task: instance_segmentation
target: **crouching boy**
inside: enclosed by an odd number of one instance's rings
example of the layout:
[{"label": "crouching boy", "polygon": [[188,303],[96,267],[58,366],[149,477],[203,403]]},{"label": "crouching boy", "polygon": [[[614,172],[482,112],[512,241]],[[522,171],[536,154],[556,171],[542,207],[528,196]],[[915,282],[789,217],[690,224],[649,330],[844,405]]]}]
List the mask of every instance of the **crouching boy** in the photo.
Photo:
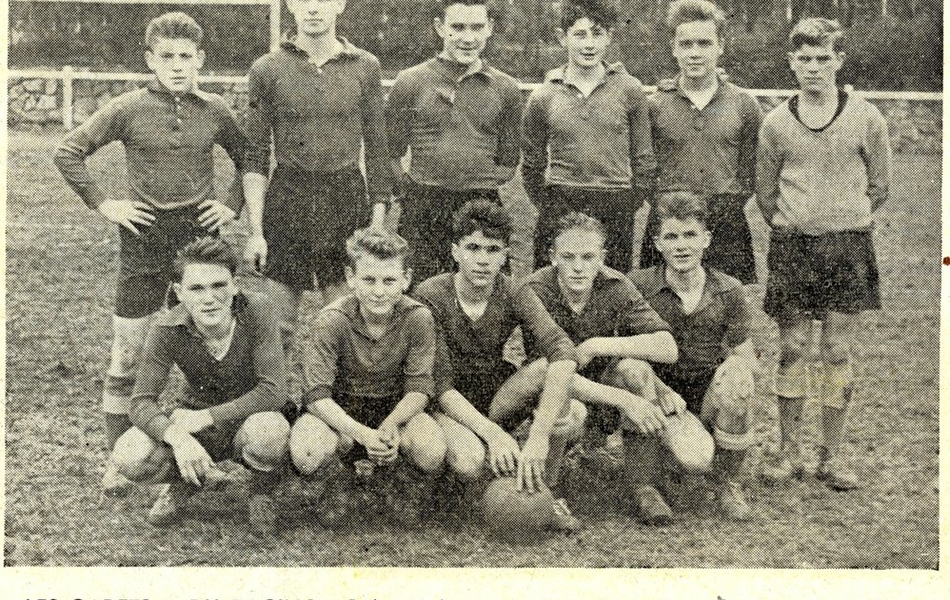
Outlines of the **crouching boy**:
[{"label": "crouching boy", "polygon": [[[753,375],[759,368],[748,333],[747,316],[742,286],[739,281],[717,270],[704,267],[702,258],[713,237],[706,227],[706,205],[692,192],[669,192],[660,196],[657,209],[658,227],[655,244],[663,260],[662,264],[632,272],[630,277],[653,308],[670,325],[679,350],[679,359],[674,364],[656,364],[656,371],[663,382],[683,397],[689,411],[700,414],[700,419],[712,430],[716,445],[713,472],[721,507],[725,515],[736,520],[747,520],[751,512],[743,496],[740,475],[746,451],[751,442],[748,419],[749,403],[754,390]],[[659,443],[656,438],[643,438],[642,460],[645,486],[657,480],[661,464],[657,458]]]},{"label": "crouching boy", "polygon": [[[486,461],[494,475],[518,476],[518,488],[533,492],[546,482],[551,487],[567,442],[580,437],[587,409],[578,401],[568,401],[568,383],[576,368],[573,342],[552,319],[530,286],[516,284],[500,272],[508,256],[511,220],[504,208],[484,199],[465,203],[453,216],[453,241],[451,252],[459,271],[435,276],[417,286],[416,295],[431,308],[439,327],[439,343],[436,367],[436,386],[441,412],[435,414],[448,439],[448,466],[461,481],[474,482],[481,479]],[[543,356],[519,370],[504,358],[504,345],[518,325],[531,345],[536,344]],[[555,529],[574,531],[581,526],[562,498],[555,501]]]},{"label": "crouching boy", "polygon": [[[169,526],[181,517],[187,501],[216,471],[214,461],[232,458],[241,462],[252,471],[248,509],[252,531],[263,536],[274,529],[275,518],[271,493],[287,460],[290,425],[280,411],[287,398],[284,363],[278,321],[264,296],[240,292],[233,281],[238,261],[232,249],[219,238],[203,237],[184,247],[174,262],[176,281],[172,286],[181,303],[157,318],[147,335],[132,398],[130,417],[134,425],[117,442],[112,458],[120,473],[132,481],[152,484],[168,482],[149,512],[147,520],[155,526]],[[167,384],[172,365],[178,365],[188,385],[179,407],[164,411],[158,401]]]},{"label": "crouching boy", "polygon": [[442,472],[446,451],[445,435],[432,417],[424,412],[433,394],[433,365],[435,350],[435,332],[432,314],[426,307],[404,295],[410,283],[411,271],[405,266],[409,251],[406,241],[396,234],[370,228],[356,231],[345,245],[349,262],[344,271],[351,293],[323,308],[312,331],[305,335],[303,359],[304,411],[291,431],[291,456],[296,469],[306,479],[321,479],[328,484],[316,517],[325,527],[339,526],[347,515],[347,480],[353,475],[349,465],[365,457],[385,470],[402,455],[409,464],[400,465],[400,475],[409,474],[415,481],[389,496],[392,515],[407,525],[415,524],[437,476]]},{"label": "crouching boy", "polygon": [[623,485],[641,519],[650,524],[670,519],[669,509],[656,491],[642,478],[648,458],[642,450],[641,436],[655,437],[666,425],[666,416],[686,409],[683,399],[659,380],[649,363],[673,363],[677,358],[677,346],[669,327],[646,301],[634,285],[621,273],[605,265],[605,232],[599,220],[573,211],[559,220],[550,252],[551,265],[536,272],[527,280],[557,324],[565,330],[575,344],[579,370],[571,379],[569,396],[586,403],[594,435],[623,430],[625,451]]},{"label": "crouching boy", "polygon": [[[112,323],[114,331],[110,360],[103,387],[103,405],[107,450],[111,452],[117,440],[131,425],[128,414],[139,353],[152,317],[162,307],[172,276],[172,262],[178,250],[190,241],[219,229],[240,212],[241,190],[236,186],[226,206],[215,196],[213,147],[220,144],[241,172],[246,139],[221,97],[198,90],[197,77],[206,55],[200,46],[204,32],[189,15],[178,12],[161,15],[150,22],[145,35],[147,64],[156,77],[144,88],[117,96],[64,138],[53,159],[66,181],[88,206],[119,226],[120,264]],[[129,189],[128,198],[108,197],[89,172],[84,159],[112,141],[121,141],[126,149]],[[129,491],[129,482],[120,477],[112,463],[107,463],[102,485],[107,496],[121,496]]]}]

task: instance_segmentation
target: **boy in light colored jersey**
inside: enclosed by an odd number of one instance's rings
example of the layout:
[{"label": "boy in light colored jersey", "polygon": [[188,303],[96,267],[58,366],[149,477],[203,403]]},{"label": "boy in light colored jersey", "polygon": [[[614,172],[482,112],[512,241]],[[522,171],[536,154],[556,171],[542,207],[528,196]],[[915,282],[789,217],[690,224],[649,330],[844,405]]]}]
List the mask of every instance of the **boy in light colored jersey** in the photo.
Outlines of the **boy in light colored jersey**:
[{"label": "boy in light colored jersey", "polygon": [[[432,314],[424,305],[404,295],[412,274],[405,264],[409,250],[406,240],[391,232],[365,228],[354,233],[347,242],[346,280],[352,292],[323,308],[306,340],[303,353],[304,411],[292,428],[290,445],[293,464],[303,477],[330,483],[316,517],[326,526],[338,526],[347,516],[347,484],[354,474],[350,465],[367,458],[386,471],[404,456],[403,474],[410,468],[407,488],[396,490],[388,499],[394,516],[405,524],[417,524],[436,478],[443,470],[447,445],[443,432],[426,410],[434,391],[433,368],[436,341]],[[341,473],[339,457],[343,457],[347,470]]]},{"label": "boy in light colored jersey", "polygon": [[[442,43],[438,56],[399,72],[387,98],[387,127],[392,168],[401,181],[402,232],[413,249],[412,268],[418,282],[440,273],[452,270],[456,266],[444,250],[452,244],[452,214],[469,200],[487,199],[500,204],[498,187],[512,179],[520,157],[519,131],[523,100],[518,84],[513,78],[486,63],[482,55],[495,23],[493,0],[438,0],[439,11],[432,23]],[[405,175],[401,162],[408,149],[411,157]]]},{"label": "boy in light colored jersey", "polygon": [[806,18],[795,25],[790,34],[789,64],[800,85],[801,91],[769,113],[762,126],[759,149],[757,199],[765,220],[772,227],[768,260],[769,272],[764,309],[780,326],[781,349],[775,385],[779,410],[781,439],[778,460],[763,471],[767,479],[784,480],[801,473],[810,462],[802,456],[799,437],[803,402],[809,387],[807,357],[813,319],[821,319],[821,366],[815,381],[822,409],[823,442],[819,450],[817,473],[831,487],[842,491],[860,486],[859,478],[840,454],[842,435],[853,389],[852,351],[854,331],[861,311],[880,309],[879,278],[873,244],[873,214],[887,199],[892,173],[888,128],[882,115],[872,104],[838,87],[837,76],[846,56],[839,49],[842,32],[837,22],[820,18]]},{"label": "boy in light colored jersey", "polygon": [[669,509],[650,481],[642,477],[645,469],[642,437],[654,438],[666,424],[666,416],[686,410],[684,400],[660,380],[649,363],[672,363],[678,358],[677,347],[669,326],[644,299],[635,286],[622,274],[604,265],[606,233],[598,220],[573,211],[560,219],[550,251],[551,265],[535,272],[527,280],[557,324],[562,327],[576,345],[579,369],[570,381],[570,397],[583,401],[588,407],[590,423],[605,435],[622,429],[625,449],[623,485],[625,494],[631,494],[636,512],[644,522],[654,524],[669,517]]},{"label": "boy in light colored jersey", "polygon": [[652,187],[655,168],[650,130],[648,103],[639,81],[628,73],[621,62],[608,64],[604,61],[618,13],[610,0],[569,0],[563,4],[559,33],[561,44],[567,50],[567,63],[549,72],[545,81],[529,96],[523,119],[522,148],[523,152],[522,171],[528,195],[539,211],[535,242],[535,267],[539,268],[548,262],[552,239],[559,219],[569,212],[576,211],[591,215],[605,224],[607,264],[623,273],[630,269],[635,214]]},{"label": "boy in light colored jersey", "polygon": [[[206,55],[200,48],[203,29],[188,15],[178,12],[165,14],[152,20],[145,31],[146,61],[155,78],[143,89],[128,92],[109,102],[64,138],[53,159],[68,184],[89,206],[120,227],[120,265],[113,318],[113,347],[102,393],[107,449],[110,453],[119,437],[130,427],[129,410],[138,359],[151,319],[161,309],[174,276],[172,264],[177,252],[191,240],[218,230],[241,210],[240,185],[236,185],[227,203],[220,202],[215,195],[213,146],[222,146],[236,165],[238,179],[241,175],[246,138],[221,97],[197,89],[197,77]],[[90,175],[84,159],[112,141],[120,141],[126,148],[129,190],[128,199],[109,198]],[[125,496],[131,486],[108,462],[102,482],[106,496]]]},{"label": "boy in light colored jersey", "polygon": [[[658,165],[656,194],[687,189],[706,199],[709,209],[709,228],[712,234],[711,246],[705,254],[706,264],[746,283],[755,283],[756,275],[751,233],[743,208],[755,190],[756,151],[761,114],[758,102],[749,92],[724,79],[718,72],[718,61],[724,50],[726,19],[721,9],[707,0],[676,0],[668,6],[667,24],[672,33],[671,48],[679,66],[678,77],[659,82],[657,91],[650,97],[650,115],[654,148]],[[659,264],[661,257],[655,245],[656,215],[652,209],[641,251],[641,267]]]},{"label": "boy in light colored jersey", "polygon": [[[580,437],[587,411],[579,401],[568,400],[569,382],[576,369],[574,345],[564,331],[555,324],[531,287],[515,282],[500,272],[507,259],[512,220],[503,207],[485,199],[464,204],[454,215],[452,253],[459,270],[435,276],[418,285],[414,295],[431,308],[437,326],[436,390],[440,411],[434,415],[446,434],[448,445],[447,464],[456,477],[469,483],[480,482],[486,464],[495,476],[515,476],[518,489],[533,493],[556,476],[567,443]],[[519,369],[504,359],[504,345],[519,325],[529,345],[536,345],[543,357]],[[555,501],[555,529],[574,531],[582,526],[561,498]],[[526,436],[521,445],[517,439],[519,428]]]},{"label": "boy in light colored jersey", "polygon": [[[131,480],[151,484],[168,482],[149,511],[147,521],[156,526],[169,526],[182,518],[189,498],[221,473],[214,461],[235,458],[252,471],[247,513],[253,532],[264,537],[275,530],[275,513],[271,494],[287,462],[290,425],[280,411],[288,398],[278,320],[267,297],[239,291],[233,278],[239,261],[231,248],[219,238],[203,237],[185,246],[175,260],[176,282],[172,285],[180,303],[155,319],[146,338],[131,403],[132,427],[117,442],[111,458],[120,473]],[[188,387],[178,406],[169,411],[158,400],[168,384],[171,367],[177,366],[184,375]]]},{"label": "boy in light colored jersey", "polygon": [[[663,264],[631,272],[630,277],[647,301],[670,326],[679,348],[679,358],[675,363],[655,365],[657,374],[665,384],[682,396],[689,411],[695,413],[713,433],[716,447],[712,472],[721,509],[726,516],[735,520],[747,520],[752,516],[741,487],[742,468],[746,452],[751,443],[749,410],[754,387],[754,374],[759,368],[752,343],[748,336],[748,321],[742,284],[719,270],[703,267],[704,253],[711,243],[711,233],[705,224],[707,208],[703,202],[692,192],[671,192],[659,196],[657,211],[659,226],[654,241],[663,258]],[[644,474],[654,479],[659,475],[656,441],[644,439],[643,456]]]},{"label": "boy in light colored jersey", "polygon": [[[301,293],[314,289],[314,278],[326,304],[347,293],[343,270],[348,261],[343,249],[353,231],[370,223],[381,227],[391,193],[379,59],[337,35],[337,20],[345,7],[345,0],[287,0],[287,8],[295,18],[296,30],[288,33],[279,48],[255,61],[249,72],[249,86],[247,171],[243,180],[248,209],[250,234],[245,245],[245,258],[255,270],[265,274],[270,295],[282,300],[285,336],[296,330]],[[365,156],[365,177],[359,166]],[[271,171],[272,150],[277,166]]]}]

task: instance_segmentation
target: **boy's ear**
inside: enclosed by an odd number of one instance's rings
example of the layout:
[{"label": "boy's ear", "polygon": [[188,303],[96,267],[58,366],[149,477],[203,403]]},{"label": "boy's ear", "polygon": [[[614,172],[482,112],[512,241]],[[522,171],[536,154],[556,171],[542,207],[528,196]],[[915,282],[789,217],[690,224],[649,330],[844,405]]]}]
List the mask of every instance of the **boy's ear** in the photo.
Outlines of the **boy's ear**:
[{"label": "boy's ear", "polygon": [[411,267],[406,267],[404,271],[405,283],[404,281],[403,292],[405,293],[408,289],[412,281],[413,271]]},{"label": "boy's ear", "polygon": [[438,36],[440,38],[444,39],[444,28],[443,24],[442,19],[438,17],[433,17],[433,28]]},{"label": "boy's ear", "polygon": [[565,30],[559,27],[555,31],[555,32],[560,44],[562,47],[566,46],[566,38],[567,34]]},{"label": "boy's ear", "polygon": [[178,282],[174,282],[172,285],[172,289],[179,301],[181,300],[181,298],[182,284]]},{"label": "boy's ear", "polygon": [[196,55],[197,61],[197,68],[199,69],[203,68],[206,57],[205,51],[199,48]]},{"label": "boy's ear", "polygon": [[344,266],[344,274],[348,284],[353,279],[355,275],[355,271],[351,265],[348,264]]}]

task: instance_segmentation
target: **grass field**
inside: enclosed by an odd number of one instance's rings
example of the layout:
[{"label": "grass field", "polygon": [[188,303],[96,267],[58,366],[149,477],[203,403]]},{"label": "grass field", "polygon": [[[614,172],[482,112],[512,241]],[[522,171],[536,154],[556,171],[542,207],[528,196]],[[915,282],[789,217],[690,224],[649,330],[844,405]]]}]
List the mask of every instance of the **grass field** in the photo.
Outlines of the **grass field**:
[{"label": "grass field", "polygon": [[[755,515],[752,523],[736,524],[717,517],[700,481],[674,485],[677,521],[663,531],[642,527],[625,514],[614,473],[593,473],[576,465],[566,481],[568,499],[588,526],[580,534],[554,537],[531,547],[510,546],[485,537],[477,525],[450,515],[436,516],[423,531],[407,531],[373,518],[339,534],[324,531],[297,506],[292,488],[283,492],[286,515],[279,537],[262,543],[248,535],[240,488],[212,493],[178,529],[157,530],[143,522],[151,497],[145,488],[118,502],[103,500],[98,487],[103,461],[100,398],[117,261],[117,233],[68,190],[50,161],[57,135],[11,132],[7,160],[7,319],[5,565],[446,566],[900,568],[938,568],[938,500],[934,485],[938,472],[938,359],[940,256],[940,158],[932,156],[898,156],[893,197],[882,210],[875,235],[883,285],[884,311],[863,316],[857,398],[846,437],[846,450],[867,482],[865,489],[839,494],[812,480],[768,488],[754,477],[763,455],[775,442],[775,411],[763,381],[756,407],[756,445],[750,454],[747,490]],[[112,145],[89,162],[93,172],[113,195],[123,195],[124,167],[121,149]],[[775,364],[775,328],[755,309],[755,342],[768,367]],[[530,208],[517,192],[510,202],[521,223],[519,253],[531,228]],[[752,212],[758,252],[765,250],[764,222]]]}]

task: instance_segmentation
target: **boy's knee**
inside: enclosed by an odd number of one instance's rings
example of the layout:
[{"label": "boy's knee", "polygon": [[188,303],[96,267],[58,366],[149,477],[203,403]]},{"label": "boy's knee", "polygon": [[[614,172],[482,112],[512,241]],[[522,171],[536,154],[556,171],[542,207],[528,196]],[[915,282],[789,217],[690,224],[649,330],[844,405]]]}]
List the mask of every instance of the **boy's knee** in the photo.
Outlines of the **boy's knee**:
[{"label": "boy's knee", "polygon": [[132,318],[113,316],[113,337],[108,375],[112,377],[121,378],[134,377],[135,372],[148,328],[151,321],[151,316]]},{"label": "boy's knee", "polygon": [[802,360],[806,355],[808,350],[809,342],[808,336],[804,332],[798,331],[789,332],[782,336],[780,344],[780,354],[779,361],[780,367],[784,367],[796,364]]},{"label": "boy's knee", "polygon": [[450,470],[460,479],[464,481],[472,481],[480,478],[484,467],[486,454],[484,444],[476,434],[451,418],[441,413],[435,413],[435,420],[443,431],[447,446],[446,455],[446,462]]},{"label": "boy's knee", "polygon": [[309,475],[313,473],[326,463],[336,454],[340,436],[321,420],[312,414],[303,414],[295,423],[291,429],[289,443],[291,459],[298,472],[303,475]]},{"label": "boy's knee", "polygon": [[148,482],[159,483],[165,480],[172,471],[174,460],[172,453],[168,447],[157,442],[138,427],[132,427],[121,436],[116,443],[111,458],[120,474],[134,482]]},{"label": "boy's knee", "polygon": [[290,425],[284,416],[278,412],[262,412],[253,414],[245,420],[237,434],[235,444],[246,464],[256,470],[268,472],[280,467],[286,459],[289,445]]},{"label": "boy's knee", "polygon": [[834,338],[830,338],[823,341],[822,346],[822,357],[825,363],[832,365],[841,365],[849,362],[851,357],[851,351],[850,344],[847,343],[847,340]]},{"label": "boy's knee", "polygon": [[572,441],[582,438],[584,425],[587,417],[588,411],[584,404],[576,400],[570,399],[567,413],[559,417],[555,422],[551,435],[556,438]]},{"label": "boy's knee", "polygon": [[440,473],[444,467],[447,450],[447,445],[445,434],[432,417],[426,414],[419,414],[412,418],[405,426],[402,434],[403,440],[403,449],[418,468],[424,472],[434,474]]},{"label": "boy's knee", "polygon": [[646,362],[641,360],[625,358],[621,360],[616,364],[615,369],[623,388],[631,392],[644,397],[656,394],[653,388],[654,373],[651,366]]}]

